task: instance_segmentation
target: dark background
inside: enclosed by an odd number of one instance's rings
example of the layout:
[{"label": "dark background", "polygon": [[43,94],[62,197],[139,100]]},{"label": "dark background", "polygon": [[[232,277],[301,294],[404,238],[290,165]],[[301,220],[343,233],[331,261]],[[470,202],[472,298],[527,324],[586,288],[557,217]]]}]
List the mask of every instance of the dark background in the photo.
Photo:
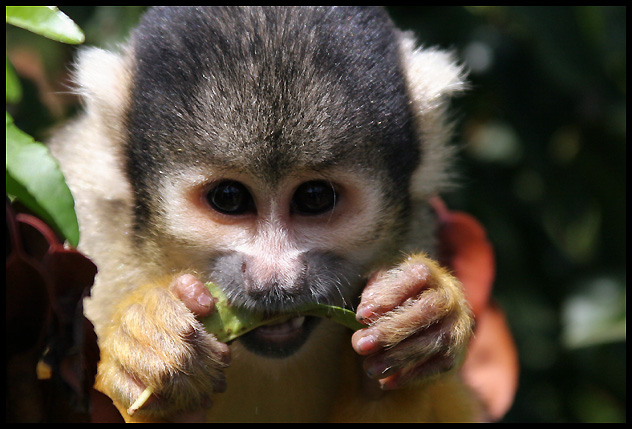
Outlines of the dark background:
[{"label": "dark background", "polygon": [[[626,422],[626,265],[625,181],[626,171],[626,7],[388,7],[392,17],[401,28],[413,30],[422,44],[452,49],[470,70],[471,89],[454,103],[457,134],[454,142],[460,146],[460,187],[444,197],[451,208],[468,211],[485,225],[496,252],[498,268],[494,295],[505,311],[519,351],[521,367],[520,384],[514,405],[503,421],[511,422]],[[21,104],[8,108],[20,128],[43,141],[46,130],[76,110],[76,99],[68,90],[68,66],[76,48],[51,41],[7,25],[7,52],[22,78],[25,95]],[[144,7],[60,7],[86,31],[87,43],[110,48],[125,37]]]}]

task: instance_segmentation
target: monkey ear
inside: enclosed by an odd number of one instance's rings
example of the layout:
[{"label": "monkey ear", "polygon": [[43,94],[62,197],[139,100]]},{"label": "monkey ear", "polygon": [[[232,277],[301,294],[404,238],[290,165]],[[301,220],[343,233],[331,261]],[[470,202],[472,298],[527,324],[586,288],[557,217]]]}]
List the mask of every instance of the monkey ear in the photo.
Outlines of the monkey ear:
[{"label": "monkey ear", "polygon": [[96,113],[96,117],[104,117],[111,120],[120,118],[124,112],[127,106],[131,81],[131,56],[92,47],[81,50],[77,62],[74,77],[78,92],[87,106],[87,111]]},{"label": "monkey ear", "polygon": [[463,66],[458,64],[452,53],[434,48],[416,48],[417,44],[411,33],[402,33],[400,44],[400,55],[411,101],[411,106],[418,139],[421,145],[422,161],[413,176],[410,190],[413,196],[422,199],[426,199],[449,186],[454,180],[451,167],[454,150],[449,144],[452,133],[452,125],[447,113],[449,98],[460,93],[466,89],[466,73]]},{"label": "monkey ear", "polygon": [[436,109],[450,96],[457,94],[466,88],[465,78],[466,74],[463,66],[457,63],[453,53],[435,48],[416,47],[416,41],[411,33],[407,32],[402,34],[400,45],[400,50],[412,100],[416,103],[416,107],[425,111]]}]

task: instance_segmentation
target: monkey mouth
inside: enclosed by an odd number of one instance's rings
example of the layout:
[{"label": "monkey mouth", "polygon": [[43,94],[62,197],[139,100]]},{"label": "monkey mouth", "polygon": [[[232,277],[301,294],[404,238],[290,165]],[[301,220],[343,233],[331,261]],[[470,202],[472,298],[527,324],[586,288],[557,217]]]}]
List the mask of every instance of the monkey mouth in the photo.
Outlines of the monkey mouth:
[{"label": "monkey mouth", "polygon": [[299,317],[295,317],[287,321],[280,323],[262,326],[257,328],[259,336],[264,337],[272,341],[286,341],[290,338],[298,334],[306,320],[304,316]]},{"label": "monkey mouth", "polygon": [[262,326],[247,333],[238,339],[248,350],[262,356],[274,358],[286,358],[297,352],[306,341],[314,328],[319,322],[318,318],[307,316],[298,316],[281,323]]}]

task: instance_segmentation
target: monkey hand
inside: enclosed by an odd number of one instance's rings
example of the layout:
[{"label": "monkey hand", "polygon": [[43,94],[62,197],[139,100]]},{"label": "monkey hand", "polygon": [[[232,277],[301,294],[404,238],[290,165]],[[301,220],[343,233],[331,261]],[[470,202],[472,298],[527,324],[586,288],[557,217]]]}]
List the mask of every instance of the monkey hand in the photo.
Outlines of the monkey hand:
[{"label": "monkey hand", "polygon": [[150,416],[171,419],[193,411],[209,407],[211,393],[225,391],[225,381],[222,369],[229,363],[229,350],[227,345],[216,340],[214,336],[206,332],[195,316],[205,316],[212,312],[214,304],[213,299],[203,284],[192,275],[182,275],[167,285],[153,284],[138,288],[120,303],[112,325],[108,327],[99,342],[101,355],[95,388],[109,396],[122,413],[139,397],[146,387],[153,387],[154,393],[138,413],[140,418]]},{"label": "monkey hand", "polygon": [[353,333],[352,346],[357,353],[365,357],[363,367],[368,376],[379,381],[381,388],[387,390],[400,388],[448,370],[460,363],[472,330],[472,318],[459,281],[434,261],[422,254],[418,254],[409,258],[394,269],[379,272],[372,276],[364,290],[357,311],[358,320],[370,326]]}]

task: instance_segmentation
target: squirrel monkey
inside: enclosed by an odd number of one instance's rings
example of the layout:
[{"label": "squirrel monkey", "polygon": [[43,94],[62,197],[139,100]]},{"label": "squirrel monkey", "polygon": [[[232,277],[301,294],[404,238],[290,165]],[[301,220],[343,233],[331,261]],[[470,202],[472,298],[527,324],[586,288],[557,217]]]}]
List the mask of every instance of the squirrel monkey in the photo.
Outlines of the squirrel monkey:
[{"label": "squirrel monkey", "polygon": [[[417,48],[412,35],[397,30],[383,9],[358,7],[160,7],[149,10],[118,53],[92,48],[81,53],[75,75],[86,112],[55,135],[50,143],[75,196],[82,236],[80,247],[100,268],[90,297],[85,302],[85,313],[95,326],[101,353],[96,385],[123,411],[150,385],[156,393],[134,418],[174,420],[203,409],[207,421],[476,421],[480,407],[455,370],[463,359],[473,322],[459,282],[435,262],[435,218],[427,200],[450,183],[450,126],[446,113],[448,98],[464,89],[463,72],[447,52]],[[210,280],[221,287],[233,305],[268,314],[286,312],[312,302],[350,307],[367,327],[354,333],[329,321],[305,316],[257,329],[226,345],[202,328],[200,317],[213,312],[213,298],[202,284]]]}]

